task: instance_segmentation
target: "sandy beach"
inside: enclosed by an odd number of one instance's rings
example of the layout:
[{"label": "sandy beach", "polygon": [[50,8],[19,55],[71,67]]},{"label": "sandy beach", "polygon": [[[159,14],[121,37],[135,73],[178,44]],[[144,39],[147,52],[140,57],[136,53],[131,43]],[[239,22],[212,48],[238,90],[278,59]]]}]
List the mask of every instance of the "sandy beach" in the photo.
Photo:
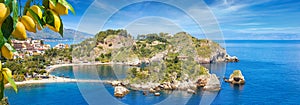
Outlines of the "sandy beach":
[{"label": "sandy beach", "polygon": [[[96,80],[85,80],[73,79],[61,77],[58,77],[53,75],[49,75],[49,78],[48,79],[44,79],[34,80],[32,79],[20,82],[14,82],[18,85],[35,84],[47,83],[51,83],[68,82],[95,82],[106,83],[110,83],[110,81]],[[99,62],[95,63],[88,63],[72,64],[61,64],[48,66],[46,70],[48,72],[50,72],[57,68],[67,66],[72,66],[89,65],[98,65],[111,64],[113,63],[102,63]],[[10,84],[6,84],[5,87],[10,86]]]}]

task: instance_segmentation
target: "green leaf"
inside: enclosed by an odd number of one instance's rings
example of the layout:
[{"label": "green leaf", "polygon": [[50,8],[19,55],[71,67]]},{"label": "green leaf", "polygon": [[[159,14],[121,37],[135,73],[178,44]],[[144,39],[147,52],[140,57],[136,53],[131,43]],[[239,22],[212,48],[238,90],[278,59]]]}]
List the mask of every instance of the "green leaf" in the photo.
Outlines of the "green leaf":
[{"label": "green leaf", "polygon": [[61,17],[59,17],[59,18],[61,22],[59,23],[61,23],[59,31],[59,33],[61,36],[62,38],[63,36],[63,31],[64,27],[63,29],[63,23]]},{"label": "green leaf", "polygon": [[33,17],[41,28],[42,28],[43,25],[45,25],[38,15],[31,9],[29,8],[28,10],[31,15],[32,17],[33,15]]},{"label": "green leaf", "polygon": [[10,14],[12,12],[12,8],[11,10],[12,6],[12,0],[6,0],[4,1],[7,7],[8,6],[10,9]]},{"label": "green leaf", "polygon": [[14,29],[13,26],[13,18],[10,16],[8,16],[2,24],[1,31],[2,29],[2,34],[7,40],[9,38]]},{"label": "green leaf", "polygon": [[46,8],[43,6],[37,5],[42,11],[46,11]]},{"label": "green leaf", "polygon": [[15,28],[18,21],[18,12],[19,8],[18,10],[18,4],[16,0],[14,0],[12,1],[12,5],[13,11],[12,9],[13,15],[13,30]]},{"label": "green leaf", "polygon": [[30,3],[31,5],[32,0],[27,0],[27,1],[24,7],[23,11],[23,15],[26,15],[28,7],[29,9],[30,7]]},{"label": "green leaf", "polygon": [[42,5],[46,8],[49,8],[49,0],[43,0],[43,1]]},{"label": "green leaf", "polygon": [[49,25],[55,27],[54,22],[54,17],[51,11],[50,10],[46,10],[43,14],[43,21],[46,22],[44,23]]},{"label": "green leaf", "polygon": [[7,40],[3,37],[2,31],[0,31],[0,47],[1,49],[4,44],[4,42],[5,44]]},{"label": "green leaf", "polygon": [[3,35],[2,31],[0,31],[0,47],[1,49],[4,44],[5,44],[7,40],[6,39]]},{"label": "green leaf", "polygon": [[8,50],[13,52],[16,53],[17,52],[9,43],[5,43],[4,46],[6,46]]},{"label": "green leaf", "polygon": [[4,3],[5,1],[4,0],[0,0],[0,3]]},{"label": "green leaf", "polygon": [[75,15],[76,15],[75,11],[71,4],[70,4],[65,0],[58,0],[59,4],[60,3],[67,8]]},{"label": "green leaf", "polygon": [[7,70],[3,71],[2,72],[5,80],[6,79],[8,81],[15,91],[17,93],[18,92],[17,85],[16,86],[15,82],[10,75],[9,75]]},{"label": "green leaf", "polygon": [[58,1],[59,0],[49,0],[49,2],[53,4],[55,7]]}]

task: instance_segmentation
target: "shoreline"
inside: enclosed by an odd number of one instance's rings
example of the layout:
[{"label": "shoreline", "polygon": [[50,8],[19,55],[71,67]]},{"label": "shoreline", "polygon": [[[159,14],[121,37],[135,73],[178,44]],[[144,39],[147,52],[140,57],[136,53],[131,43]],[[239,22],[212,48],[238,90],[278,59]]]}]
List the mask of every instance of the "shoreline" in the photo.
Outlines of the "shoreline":
[{"label": "shoreline", "polygon": [[[95,80],[83,80],[67,78],[55,76],[53,75],[49,75],[50,78],[46,79],[33,80],[33,79],[23,81],[19,82],[15,82],[17,86],[18,85],[34,84],[38,84],[53,83],[63,83],[70,82],[68,83],[73,82],[98,82],[105,83],[109,83],[112,81]],[[49,73],[56,69],[57,68],[69,66],[74,66],[91,65],[107,65],[116,64],[114,63],[105,63],[98,62],[94,63],[78,63],[62,64],[58,64],[45,67],[48,68],[45,70]],[[4,86],[6,87],[10,86],[10,85],[9,83]]]},{"label": "shoreline", "polygon": [[49,69],[47,69],[45,70],[49,73],[53,71],[55,69],[61,67],[72,66],[76,66],[91,65],[106,65],[115,64],[113,63],[104,63],[98,62],[94,63],[77,63],[63,64],[57,64],[45,67]]}]

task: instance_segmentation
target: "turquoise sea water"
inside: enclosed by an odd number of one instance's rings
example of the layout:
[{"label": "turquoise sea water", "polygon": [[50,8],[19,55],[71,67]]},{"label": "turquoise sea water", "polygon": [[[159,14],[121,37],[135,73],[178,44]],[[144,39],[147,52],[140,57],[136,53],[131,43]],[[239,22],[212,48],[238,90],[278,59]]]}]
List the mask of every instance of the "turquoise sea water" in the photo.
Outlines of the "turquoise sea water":
[{"label": "turquoise sea water", "polygon": [[[207,93],[199,89],[195,95],[190,95],[185,92],[173,91],[164,91],[161,96],[157,97],[151,94],[144,96],[141,91],[131,91],[129,94],[122,98],[114,98],[109,95],[113,95],[113,88],[109,85],[102,85],[99,83],[61,83],[43,84],[19,87],[19,93],[15,94],[12,89],[8,89],[5,91],[12,105],[51,105],[56,104],[73,105],[97,104],[102,105],[109,104],[113,105],[113,102],[122,102],[128,104],[144,105],[151,104],[165,104],[162,102],[173,102],[167,104],[186,104],[197,105],[201,103],[206,102],[216,105],[220,104],[225,105],[245,104],[249,105],[258,104],[299,104],[300,90],[300,41],[278,41],[274,40],[270,41],[259,41],[255,40],[247,41],[244,40],[240,41],[226,41],[227,51],[230,55],[239,56],[240,62],[234,63],[206,65],[208,67],[221,78],[225,75],[227,78],[234,69],[241,69],[246,80],[246,84],[243,86],[232,86],[229,84],[222,82],[221,91],[213,93]],[[105,80],[126,78],[126,66],[117,65],[113,66],[103,65],[105,66],[78,66],[58,68],[51,74],[68,76],[72,78],[91,79],[100,79]],[[210,95],[213,97],[206,98]]]},{"label": "turquoise sea water", "polygon": [[75,44],[80,43],[78,41],[68,40],[47,40],[43,43],[48,44],[52,47],[56,46],[56,45],[61,43],[71,45],[71,44]]}]

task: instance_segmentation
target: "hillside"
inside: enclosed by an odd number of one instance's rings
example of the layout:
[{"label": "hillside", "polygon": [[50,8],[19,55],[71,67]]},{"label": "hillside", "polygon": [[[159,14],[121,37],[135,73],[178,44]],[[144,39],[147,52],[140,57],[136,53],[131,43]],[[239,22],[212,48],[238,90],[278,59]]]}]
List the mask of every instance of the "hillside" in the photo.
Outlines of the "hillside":
[{"label": "hillside", "polygon": [[73,56],[74,62],[78,62],[87,61],[91,62],[96,61],[105,62],[124,63],[133,65],[137,65],[143,62],[149,63],[152,62],[159,62],[163,60],[168,59],[168,54],[175,54],[178,59],[183,60],[192,60],[198,63],[205,63],[218,62],[225,61],[225,57],[227,54],[224,48],[223,48],[218,44],[210,40],[202,39],[198,39],[184,32],[181,32],[174,35],[170,35],[165,33],[141,35],[139,35],[137,39],[133,39],[133,37],[125,30],[108,30],[106,31],[102,31],[96,34],[94,38],[90,38],[77,45],[73,45]]},{"label": "hillside", "polygon": [[35,39],[39,39],[56,40],[73,40],[75,35],[76,32],[76,34],[76,39],[80,39],[82,41],[85,39],[93,37],[95,35],[93,35],[86,33],[78,31],[71,29],[64,29],[64,36],[62,37],[57,33],[47,28],[46,28],[41,31],[36,32],[38,33],[27,32],[28,37],[30,37]]}]

